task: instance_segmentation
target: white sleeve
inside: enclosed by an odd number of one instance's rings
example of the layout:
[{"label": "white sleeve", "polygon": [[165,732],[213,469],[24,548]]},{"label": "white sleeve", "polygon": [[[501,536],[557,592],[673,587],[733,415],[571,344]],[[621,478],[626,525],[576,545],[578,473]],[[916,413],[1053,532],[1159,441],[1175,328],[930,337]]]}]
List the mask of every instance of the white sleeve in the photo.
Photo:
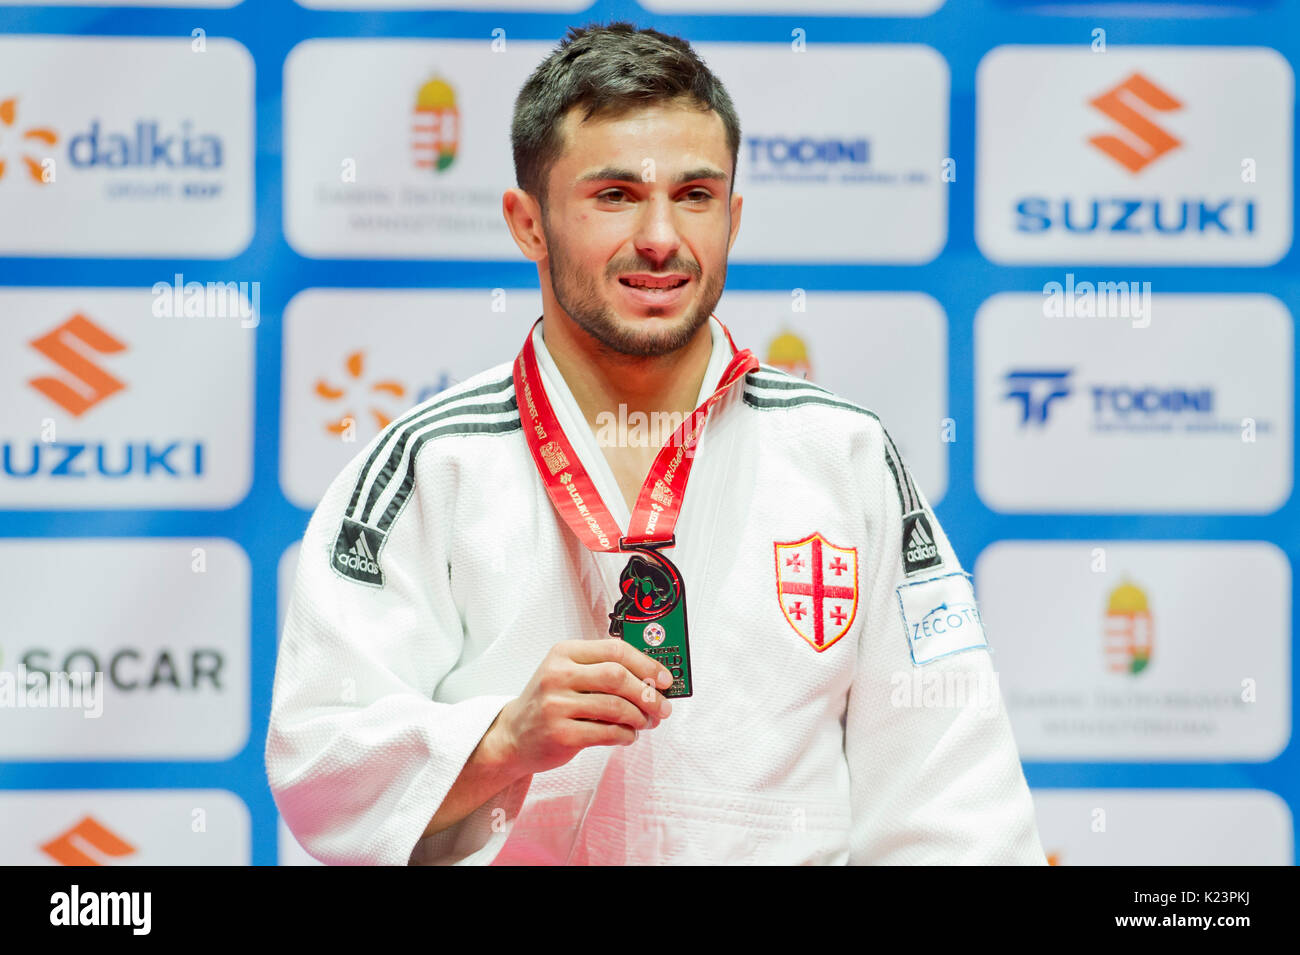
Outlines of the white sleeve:
[{"label": "white sleeve", "polygon": [[849,864],[1046,864],[1036,825],[1031,798],[996,679],[992,654],[980,623],[972,586],[923,494],[916,488],[883,427],[873,420],[866,466],[868,544],[862,581],[866,615],[845,723],[845,751],[851,777],[852,821]]},{"label": "white sleeve", "polygon": [[[354,458],[331,485],[306,528],[278,655],[265,757],[271,792],[287,826],[310,855],[328,864],[490,864],[509,834],[533,777],[520,779],[458,824],[425,840],[420,837],[509,695],[483,695],[452,704],[433,701],[434,690],[460,657],[464,634],[450,588],[445,545],[417,490],[385,534],[346,521],[358,476],[379,438]],[[382,572],[382,585],[366,580],[368,563],[349,577],[338,553],[360,562],[374,558]]]}]

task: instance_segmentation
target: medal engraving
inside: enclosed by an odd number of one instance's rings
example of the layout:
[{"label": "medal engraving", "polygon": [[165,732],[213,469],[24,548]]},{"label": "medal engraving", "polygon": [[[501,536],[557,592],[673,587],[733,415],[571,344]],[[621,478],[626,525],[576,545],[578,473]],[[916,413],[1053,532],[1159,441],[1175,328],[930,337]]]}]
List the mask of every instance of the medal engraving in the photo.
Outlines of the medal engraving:
[{"label": "medal engraving", "polygon": [[692,696],[684,585],[680,572],[667,558],[657,551],[647,548],[633,553],[620,575],[620,597],[610,615],[610,635],[620,638],[655,659],[670,671],[675,681],[663,693],[667,699]]}]

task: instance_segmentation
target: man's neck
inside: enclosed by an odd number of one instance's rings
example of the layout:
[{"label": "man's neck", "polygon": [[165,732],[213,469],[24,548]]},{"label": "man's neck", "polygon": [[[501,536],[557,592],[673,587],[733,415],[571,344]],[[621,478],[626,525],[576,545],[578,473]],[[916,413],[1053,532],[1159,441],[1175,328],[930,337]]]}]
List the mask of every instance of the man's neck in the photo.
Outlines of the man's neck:
[{"label": "man's neck", "polygon": [[677,412],[685,416],[694,410],[712,353],[712,320],[702,325],[688,344],[670,355],[651,358],[628,356],[612,352],[595,340],[570,319],[565,317],[543,319],[543,336],[547,349],[593,431],[598,427],[597,416],[604,411],[619,415],[619,406],[624,405],[628,413]]}]

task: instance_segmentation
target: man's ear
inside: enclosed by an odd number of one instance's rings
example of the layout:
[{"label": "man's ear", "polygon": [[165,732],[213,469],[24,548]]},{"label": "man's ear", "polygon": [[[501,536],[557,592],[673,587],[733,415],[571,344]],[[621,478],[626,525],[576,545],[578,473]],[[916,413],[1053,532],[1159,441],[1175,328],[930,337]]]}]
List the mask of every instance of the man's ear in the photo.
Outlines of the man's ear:
[{"label": "man's ear", "polygon": [[547,253],[545,234],[542,227],[542,216],[539,203],[531,194],[517,187],[512,187],[505,190],[502,200],[502,209],[504,218],[513,238],[520,250],[527,259],[536,262],[546,257]]},{"label": "man's ear", "polygon": [[728,253],[730,253],[732,247],[737,237],[741,218],[741,211],[743,203],[743,196],[737,193],[732,196],[730,203],[730,210],[731,230],[728,245]]}]

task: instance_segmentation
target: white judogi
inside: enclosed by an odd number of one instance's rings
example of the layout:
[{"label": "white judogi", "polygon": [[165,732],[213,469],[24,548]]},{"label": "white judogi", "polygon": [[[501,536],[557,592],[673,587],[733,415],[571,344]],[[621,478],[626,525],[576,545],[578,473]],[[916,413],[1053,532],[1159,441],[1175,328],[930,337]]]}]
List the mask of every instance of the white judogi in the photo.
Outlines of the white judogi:
[{"label": "white judogi", "polygon": [[[874,414],[765,364],[717,403],[700,440],[670,556],[685,583],[694,696],[673,701],[673,714],[628,747],[587,747],[565,766],[519,780],[451,829],[419,838],[502,705],[520,693],[551,645],[567,638],[605,639],[626,555],[587,551],[555,512],[524,442],[508,361],[425,401],[379,434],[334,480],[308,525],[281,642],[266,752],[267,775],[280,812],[303,847],[326,863],[1045,863],[1031,803],[966,575]],[[626,530],[629,511],[599,445],[545,347],[540,324],[533,334],[544,387],[561,423],[619,525]],[[710,394],[732,354],[718,322],[711,318],[714,349],[698,400]]]}]

